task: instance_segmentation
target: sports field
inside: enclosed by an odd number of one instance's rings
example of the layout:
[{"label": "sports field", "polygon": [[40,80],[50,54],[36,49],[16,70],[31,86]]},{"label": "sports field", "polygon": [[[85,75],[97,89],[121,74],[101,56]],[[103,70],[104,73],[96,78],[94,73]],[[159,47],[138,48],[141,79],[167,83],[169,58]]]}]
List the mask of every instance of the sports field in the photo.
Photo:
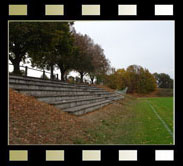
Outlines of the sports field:
[{"label": "sports field", "polygon": [[[165,97],[143,98],[133,99],[126,96],[126,101],[121,102],[121,112],[120,107],[115,109],[114,115],[110,114],[110,118],[103,120],[100,125],[93,129],[87,131],[92,139],[90,143],[103,144],[173,144],[173,97]],[[80,144],[81,143],[88,143],[81,140]]]}]

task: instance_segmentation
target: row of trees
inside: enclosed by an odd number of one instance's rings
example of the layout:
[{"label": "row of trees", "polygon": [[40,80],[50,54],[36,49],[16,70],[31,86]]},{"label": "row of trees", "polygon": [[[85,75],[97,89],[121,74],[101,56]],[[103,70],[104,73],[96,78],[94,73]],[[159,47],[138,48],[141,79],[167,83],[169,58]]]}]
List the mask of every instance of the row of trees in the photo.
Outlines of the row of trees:
[{"label": "row of trees", "polygon": [[111,68],[111,73],[107,75],[104,75],[100,78],[103,80],[104,84],[113,89],[123,90],[122,89],[126,88],[124,87],[128,87],[128,92],[131,93],[148,93],[153,91],[157,88],[155,87],[164,88],[173,88],[173,81],[168,74],[162,73],[158,74],[158,73],[151,74],[148,70],[149,69],[144,69],[143,67],[136,65],[131,65],[125,70],[126,69],[121,69],[115,70],[115,68]]},{"label": "row of trees", "polygon": [[51,78],[54,79],[54,68],[59,69],[61,74],[61,80],[64,81],[67,74],[71,71],[78,71],[80,75],[81,82],[83,82],[83,77],[87,74],[91,79],[92,84],[94,79],[107,72],[110,67],[110,61],[105,57],[103,49],[91,39],[88,35],[84,35],[76,33],[72,22],[36,22],[11,22],[9,26],[9,60],[13,63],[14,68],[13,74],[20,74],[20,62],[25,62],[26,59],[29,58],[33,67],[37,67],[42,69],[46,69],[51,71]]}]

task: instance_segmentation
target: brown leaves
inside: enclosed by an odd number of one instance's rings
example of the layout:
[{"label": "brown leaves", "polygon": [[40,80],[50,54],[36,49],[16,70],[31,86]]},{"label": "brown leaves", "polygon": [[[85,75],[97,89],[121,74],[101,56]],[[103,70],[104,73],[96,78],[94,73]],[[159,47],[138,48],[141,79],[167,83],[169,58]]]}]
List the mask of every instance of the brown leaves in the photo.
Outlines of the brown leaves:
[{"label": "brown leaves", "polygon": [[10,89],[9,94],[9,132],[10,136],[9,139],[10,144],[56,144],[58,143],[63,144],[72,143],[69,138],[73,136],[71,135],[77,134],[82,135],[82,131],[80,125],[81,122],[74,116],[58,110],[54,107],[42,102],[40,102],[34,98],[29,96],[26,96]]}]

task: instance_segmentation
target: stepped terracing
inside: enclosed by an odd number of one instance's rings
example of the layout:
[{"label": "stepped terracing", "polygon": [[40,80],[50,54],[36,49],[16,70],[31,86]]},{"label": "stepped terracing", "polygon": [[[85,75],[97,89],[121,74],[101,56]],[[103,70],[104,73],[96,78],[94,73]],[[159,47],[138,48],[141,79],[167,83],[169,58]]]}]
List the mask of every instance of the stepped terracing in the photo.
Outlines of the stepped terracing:
[{"label": "stepped terracing", "polygon": [[59,81],[47,80],[31,77],[16,76],[10,75],[9,78],[9,88],[11,88],[21,93],[36,97],[39,100],[47,103],[53,105],[63,111],[77,115],[79,115],[96,110],[115,101],[124,98],[121,94],[113,92],[109,92],[103,89],[98,87],[80,84],[71,84]]}]

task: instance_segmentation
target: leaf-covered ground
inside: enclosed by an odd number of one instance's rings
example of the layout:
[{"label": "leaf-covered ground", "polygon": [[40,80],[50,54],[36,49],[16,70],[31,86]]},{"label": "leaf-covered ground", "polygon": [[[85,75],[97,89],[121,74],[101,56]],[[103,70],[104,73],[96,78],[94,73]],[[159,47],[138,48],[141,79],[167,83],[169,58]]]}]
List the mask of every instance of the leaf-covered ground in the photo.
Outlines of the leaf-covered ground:
[{"label": "leaf-covered ground", "polygon": [[78,136],[82,137],[83,135],[81,128],[81,122],[78,118],[73,115],[68,114],[63,112],[59,110],[54,107],[42,102],[40,102],[34,98],[29,96],[26,96],[10,89],[9,94],[9,143],[12,144],[57,144],[72,143],[73,137]]},{"label": "leaf-covered ground", "polygon": [[173,132],[173,98],[146,98],[137,99],[128,95],[123,99],[93,112],[80,116],[74,116],[57,109],[54,107],[39,101],[32,97],[24,95],[10,89],[9,98],[9,143],[12,144],[173,144],[173,139],[153,112],[146,100],[150,102],[162,118],[170,127]]}]

